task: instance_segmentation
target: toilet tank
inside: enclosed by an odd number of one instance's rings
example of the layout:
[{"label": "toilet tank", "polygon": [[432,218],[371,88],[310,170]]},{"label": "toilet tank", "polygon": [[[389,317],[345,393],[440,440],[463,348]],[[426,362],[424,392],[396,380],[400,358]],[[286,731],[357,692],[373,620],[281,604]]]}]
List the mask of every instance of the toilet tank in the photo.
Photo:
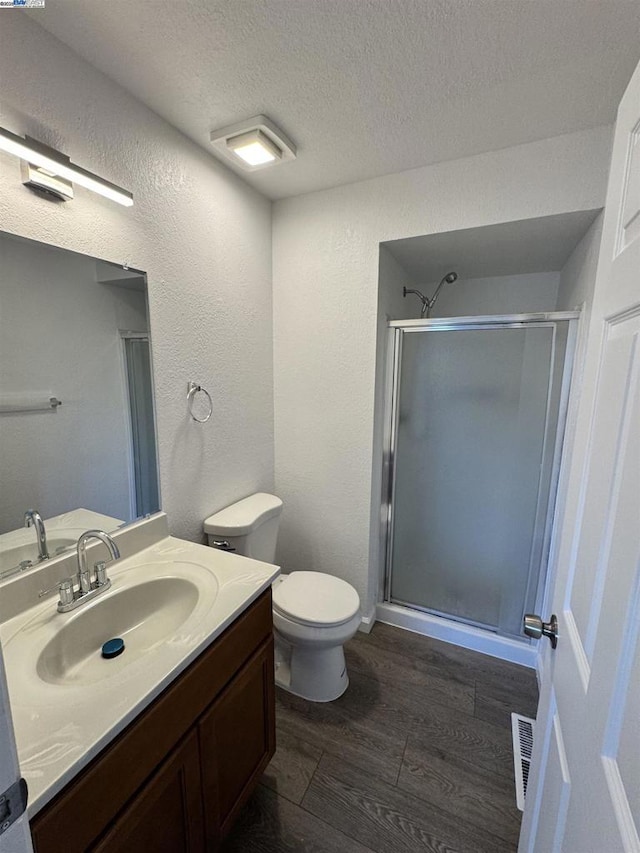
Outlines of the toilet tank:
[{"label": "toilet tank", "polygon": [[[207,535],[209,545],[227,550],[234,549],[236,553],[268,563],[274,563],[278,529],[283,503],[277,496],[265,493],[256,493],[223,509],[207,518],[204,523],[204,530]],[[216,544],[228,541],[230,548]]]}]

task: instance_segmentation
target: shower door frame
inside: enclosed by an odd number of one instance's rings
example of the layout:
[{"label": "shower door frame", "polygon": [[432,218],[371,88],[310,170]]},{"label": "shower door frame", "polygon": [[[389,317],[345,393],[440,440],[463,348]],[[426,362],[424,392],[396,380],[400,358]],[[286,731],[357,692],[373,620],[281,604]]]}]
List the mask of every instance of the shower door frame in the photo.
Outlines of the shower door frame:
[{"label": "shower door frame", "polygon": [[[388,321],[388,333],[385,384],[381,518],[382,566],[381,603],[401,607],[411,611],[450,621],[458,625],[487,632],[507,640],[514,640],[513,635],[506,635],[489,626],[422,606],[391,599],[394,510],[396,483],[396,456],[400,387],[402,372],[402,344],[404,332],[519,329],[533,327],[553,327],[553,334],[543,449],[543,457],[548,446],[547,441],[553,438],[554,443],[549,485],[549,499],[545,516],[534,610],[539,613],[544,597],[564,438],[580,316],[580,311],[558,311],[508,315],[489,315]],[[568,321],[566,348],[562,373],[557,427],[555,436],[548,436],[549,396],[551,392],[556,343],[556,323]],[[540,520],[540,482],[539,478],[534,531]],[[532,550],[525,599],[530,595],[532,574],[531,570]],[[523,645],[528,642],[522,637]]]}]

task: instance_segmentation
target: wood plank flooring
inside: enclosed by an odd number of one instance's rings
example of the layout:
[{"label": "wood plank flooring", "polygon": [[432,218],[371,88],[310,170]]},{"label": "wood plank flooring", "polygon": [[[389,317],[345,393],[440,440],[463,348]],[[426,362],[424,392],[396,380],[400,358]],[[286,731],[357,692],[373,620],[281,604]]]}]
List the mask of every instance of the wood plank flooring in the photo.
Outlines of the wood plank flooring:
[{"label": "wood plank flooring", "polygon": [[346,647],[350,686],[342,698],[330,704],[310,703],[277,689],[277,752],[223,847],[224,853],[404,853],[408,851],[432,851],[436,853],[513,853],[517,847],[521,816],[515,805],[510,720],[512,710],[535,718],[538,697],[534,671],[379,623],[368,636],[360,632]]}]

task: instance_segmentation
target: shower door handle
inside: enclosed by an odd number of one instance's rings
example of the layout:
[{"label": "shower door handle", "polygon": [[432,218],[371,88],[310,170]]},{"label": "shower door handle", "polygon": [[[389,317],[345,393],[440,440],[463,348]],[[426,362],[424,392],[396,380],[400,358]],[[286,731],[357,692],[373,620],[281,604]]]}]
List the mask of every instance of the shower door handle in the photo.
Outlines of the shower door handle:
[{"label": "shower door handle", "polygon": [[558,621],[556,615],[552,614],[550,622],[545,623],[540,616],[532,614],[525,614],[523,624],[524,633],[528,636],[537,639],[545,636],[549,638],[553,649],[557,647],[558,629]]}]

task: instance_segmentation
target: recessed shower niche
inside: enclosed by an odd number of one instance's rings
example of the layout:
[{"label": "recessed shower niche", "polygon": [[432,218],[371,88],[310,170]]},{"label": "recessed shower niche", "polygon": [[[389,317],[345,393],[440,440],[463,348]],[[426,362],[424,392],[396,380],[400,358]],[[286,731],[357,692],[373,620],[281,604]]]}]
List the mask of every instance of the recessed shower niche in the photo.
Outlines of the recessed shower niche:
[{"label": "recessed shower niche", "polygon": [[540,607],[544,596],[574,360],[581,316],[590,303],[600,231],[599,210],[587,211],[392,241],[380,245],[376,420],[377,470],[381,486],[380,595],[377,618],[474,647],[525,662],[517,648],[530,642],[521,633],[523,615]]}]

